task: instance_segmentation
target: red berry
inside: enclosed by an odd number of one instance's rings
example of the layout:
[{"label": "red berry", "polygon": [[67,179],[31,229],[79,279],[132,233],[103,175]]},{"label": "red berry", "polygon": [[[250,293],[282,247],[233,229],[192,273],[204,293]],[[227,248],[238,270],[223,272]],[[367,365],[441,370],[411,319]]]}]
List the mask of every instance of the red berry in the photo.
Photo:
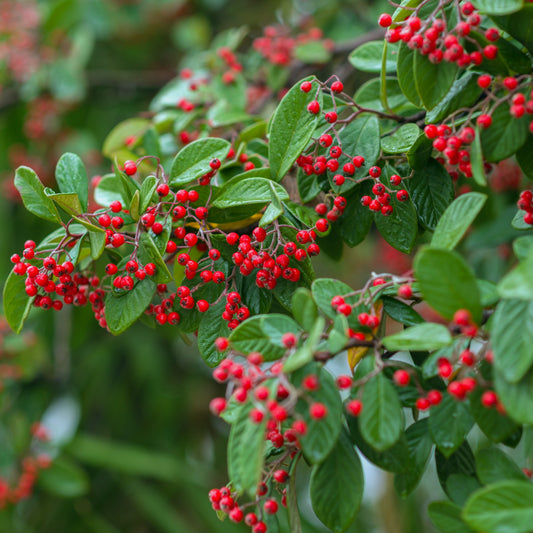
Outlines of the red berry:
[{"label": "red berry", "polygon": [[484,89],[488,88],[492,82],[492,79],[490,75],[484,74],[485,75],[480,75],[477,80],[478,86]]},{"label": "red berry", "polygon": [[430,407],[430,403],[428,399],[426,398],[418,398],[416,401],[416,407],[417,409],[422,411],[426,410]]},{"label": "red berry", "polygon": [[318,420],[324,418],[327,414],[327,409],[325,405],[319,402],[315,402],[310,406],[309,411],[310,417],[316,420]]},{"label": "red berry", "polygon": [[312,83],[309,81],[303,81],[300,86],[300,90],[306,93],[307,93],[311,90],[312,86]]},{"label": "red berry", "polygon": [[356,399],[349,401],[346,405],[346,409],[349,414],[355,417],[359,416],[362,410],[363,405],[361,401]]},{"label": "red berry", "polygon": [[392,18],[390,14],[384,13],[379,16],[378,20],[378,24],[382,27],[387,28],[392,24]]},{"label": "red berry", "polygon": [[316,116],[320,110],[320,105],[318,101],[314,100],[308,104],[307,109],[311,114],[315,114]]},{"label": "red berry", "polygon": [[137,166],[134,161],[129,160],[124,163],[124,170],[126,174],[130,176],[136,173],[137,171]]},{"label": "red berry", "polygon": [[342,82],[340,81],[334,81],[331,86],[331,90],[336,93],[340,93],[343,91],[344,87]]},{"label": "red berry", "polygon": [[396,384],[401,387],[404,387],[408,385],[410,380],[410,374],[406,370],[400,369],[394,372],[393,378]]}]

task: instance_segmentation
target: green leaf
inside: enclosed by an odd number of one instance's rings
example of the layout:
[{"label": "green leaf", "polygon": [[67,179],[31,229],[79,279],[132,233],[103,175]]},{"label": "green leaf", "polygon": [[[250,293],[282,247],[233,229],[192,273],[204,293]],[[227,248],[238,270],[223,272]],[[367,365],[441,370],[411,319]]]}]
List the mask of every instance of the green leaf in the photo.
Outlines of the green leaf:
[{"label": "green leaf", "polygon": [[[126,141],[131,138],[139,139],[143,136],[145,132],[150,126],[150,122],[148,119],[138,118],[131,118],[119,123],[118,125],[113,128],[106,138],[103,145],[102,151],[105,156],[111,159],[114,159],[115,153],[126,147]],[[172,102],[175,106],[176,101]]]},{"label": "green leaf", "polygon": [[521,9],[523,5],[523,0],[474,0],[473,2],[477,9],[478,9],[485,14],[490,15],[504,15],[513,13]]},{"label": "green leaf", "polygon": [[533,352],[531,348],[533,344],[533,302],[522,300],[503,300],[498,305],[492,319],[492,345],[494,352],[494,365],[496,370],[501,373],[505,380],[514,383],[519,382],[533,365]]},{"label": "green leaf", "polygon": [[59,189],[62,193],[76,193],[78,197],[83,211],[87,211],[88,199],[88,179],[86,170],[82,160],[76,154],[70,153],[66,153],[61,156],[56,166],[55,176]]},{"label": "green leaf", "polygon": [[[380,154],[380,127],[378,118],[373,114],[365,114],[360,115],[354,120],[346,125],[339,135],[340,143],[343,148],[343,152],[352,156],[359,155],[365,158],[365,164],[361,167],[357,169],[353,177],[355,179],[359,179],[368,175],[368,168],[375,164]],[[348,180],[341,186],[332,185],[333,190],[338,193],[343,193],[355,187],[356,183]],[[344,155],[339,162],[342,165],[349,160]]]},{"label": "green leaf", "polygon": [[392,351],[409,350],[419,351],[434,350],[448,346],[452,343],[452,338],[448,329],[441,324],[429,323],[422,323],[406,329],[398,333],[382,338],[382,343],[387,349]]},{"label": "green leaf", "polygon": [[440,123],[447,117],[459,109],[471,107],[478,99],[482,92],[477,82],[478,74],[467,71],[465,74],[455,81],[450,89],[441,101],[431,110],[427,114],[425,120],[427,124]]},{"label": "green leaf", "polygon": [[422,2],[422,0],[402,0],[393,14],[392,19],[395,24],[402,21],[409,17],[412,13],[414,8],[417,8]]},{"label": "green leaf", "polygon": [[418,232],[417,215],[416,211],[410,198],[404,202],[400,202],[393,196],[391,203],[393,206],[393,211],[391,215],[385,216],[378,212],[374,214],[374,220],[377,228],[387,243],[398,250],[404,253],[410,253],[414,246]]},{"label": "green leaf", "polygon": [[481,488],[481,484],[476,477],[467,476],[463,474],[451,474],[447,481],[447,493],[453,502],[458,505],[463,506],[471,495],[473,493]]},{"label": "green leaf", "polygon": [[349,327],[347,317],[340,313],[335,318],[332,329],[329,332],[327,343],[327,350],[333,354],[341,352],[345,347],[348,341],[348,336],[347,332]]},{"label": "green leaf", "polygon": [[455,474],[460,474],[469,477],[475,476],[475,459],[472,451],[466,439],[458,449],[447,458],[437,449],[435,451],[435,460],[439,481],[444,491],[449,495],[447,484],[449,477]]},{"label": "green leaf", "polygon": [[516,422],[529,425],[533,425],[533,411],[530,406],[533,401],[533,371],[529,371],[518,383],[511,383],[504,379],[500,372],[494,372],[494,378],[495,390],[504,407],[509,417]]},{"label": "green leaf", "polygon": [[431,246],[437,248],[452,250],[458,243],[465,234],[483,207],[487,199],[487,195],[477,192],[471,192],[462,195],[455,199],[446,209],[438,222],[431,240]]},{"label": "green leaf", "polygon": [[26,276],[20,276],[11,271],[4,285],[3,292],[3,307],[5,319],[13,331],[18,334],[22,329],[24,323],[31,309],[33,299],[28,297],[25,290],[25,284]]},{"label": "green leaf", "polygon": [[533,252],[530,252],[528,256],[517,265],[514,269],[501,279],[498,285],[498,293],[504,298],[511,298],[527,300],[533,300],[533,280],[531,274],[533,270]]},{"label": "green leaf", "polygon": [[321,336],[325,325],[325,321],[323,317],[318,317],[310,331],[309,336],[300,347],[289,356],[283,366],[283,370],[286,374],[292,372],[304,366],[312,361],[314,353],[321,339]]},{"label": "green leaf", "polygon": [[264,178],[248,178],[236,183],[230,182],[222,188],[220,194],[213,202],[213,206],[220,208],[232,208],[236,206],[255,204],[265,204],[271,201],[272,189],[272,185],[278,197],[282,200],[288,200],[289,196],[286,190],[280,185]]},{"label": "green leaf", "polygon": [[364,488],[364,479],[362,467],[359,458],[344,431],[343,430],[335,447],[323,462],[313,467],[310,484],[311,502],[315,513],[322,523],[335,533],[341,533],[347,529],[353,521],[361,505]]},{"label": "green leaf", "polygon": [[[382,68],[382,61],[384,50],[384,40],[378,41],[370,41],[360,46],[351,52],[348,58],[349,62],[357,69],[365,72],[380,73]],[[387,52],[385,62],[385,72],[396,72],[396,61],[397,47],[388,43],[387,48]]]},{"label": "green leaf", "polygon": [[[309,374],[316,374],[320,385],[317,390],[307,393],[307,398],[300,398],[296,407],[296,411],[307,424],[307,433],[300,438],[301,448],[306,459],[313,464],[321,463],[330,453],[337,441],[343,425],[343,406],[335,382],[328,371],[315,363],[310,364],[294,372],[291,379],[293,385],[299,388],[304,377]],[[322,402],[326,407],[328,413],[326,417],[318,420],[311,418],[309,411],[310,402]]]},{"label": "green leaf", "polygon": [[[341,295],[341,296],[353,292],[351,288],[346,284],[338,280],[326,278],[321,278],[315,280],[312,284],[311,289],[313,297],[320,310],[330,319],[334,320],[337,314],[337,312],[331,307],[331,301],[334,296]],[[357,300],[351,299],[346,299],[347,303],[353,303]]]},{"label": "green leaf", "polygon": [[91,254],[92,259],[95,260],[99,258],[102,254],[104,250],[106,241],[106,233],[101,232],[88,231],[89,238]]},{"label": "green leaf", "polygon": [[403,42],[400,44],[397,62],[398,82],[403,93],[415,106],[422,107],[422,102],[418,92],[414,74],[414,65],[415,55],[420,54],[412,50]]},{"label": "green leaf", "polygon": [[224,161],[227,156],[231,146],[229,142],[220,138],[202,138],[188,144],[178,152],[172,164],[169,180],[169,185],[174,186],[186,184],[200,177],[204,174],[210,171],[209,163],[214,157]]},{"label": "green leaf", "polygon": [[515,39],[520,42],[526,47],[530,54],[533,54],[533,33],[532,29],[533,11],[533,6],[529,5],[526,3],[521,10],[507,16],[492,16],[491,18],[496,22],[498,26],[504,30]]},{"label": "green leaf", "polygon": [[474,422],[467,405],[463,402],[458,401],[449,395],[445,395],[439,405],[432,407],[429,419],[429,426],[432,437],[440,452],[447,458],[460,447],[464,441]]},{"label": "green leaf", "polygon": [[384,310],[390,317],[399,322],[408,326],[414,326],[425,321],[423,319],[412,307],[397,299],[387,296],[383,296],[382,299]]},{"label": "green leaf", "polygon": [[429,517],[433,523],[441,533],[475,533],[461,518],[461,507],[449,501],[436,501],[429,504],[428,511]]},{"label": "green leaf", "polygon": [[354,248],[364,240],[371,228],[374,217],[372,212],[366,207],[361,204],[360,200],[362,196],[371,194],[371,183],[365,182],[360,185],[354,187],[346,197],[347,201],[347,205],[343,213],[338,222],[342,238],[347,245]]},{"label": "green leaf", "polygon": [[[530,156],[533,151],[533,136],[528,136],[526,141],[524,145],[517,151],[516,155],[516,159],[520,167],[524,174],[528,179],[533,181],[533,160]],[[533,14],[533,6],[531,6],[531,10]]]},{"label": "green leaf", "polygon": [[451,251],[428,248],[423,248],[417,255],[414,262],[415,270],[415,276],[418,282],[420,291],[427,303],[448,320],[452,319],[455,312],[460,309],[466,309],[470,312],[474,321],[479,324],[481,319],[482,311],[480,300],[480,293],[473,273],[462,257]]},{"label": "green leaf", "polygon": [[275,183],[269,180],[270,192],[271,197],[270,198],[271,201],[264,213],[259,222],[259,227],[264,227],[270,224],[282,215],[284,211],[282,203],[277,191]]},{"label": "green leaf", "polygon": [[44,191],[44,187],[34,171],[28,167],[22,166],[17,168],[14,183],[21,196],[23,203],[27,210],[43,219],[59,223],[60,219],[56,209],[52,200],[47,197]]},{"label": "green leaf", "polygon": [[76,464],[65,458],[56,458],[49,468],[40,471],[37,482],[40,488],[51,494],[65,498],[75,498],[85,495],[89,490],[89,480],[87,474]]},{"label": "green leaf", "polygon": [[481,398],[484,391],[478,387],[470,394],[470,408],[475,421],[484,434],[493,442],[503,442],[516,432],[518,428],[517,424],[507,416],[503,415],[496,409],[488,409],[481,403]]},{"label": "green leaf", "polygon": [[254,351],[260,352],[266,361],[279,359],[285,353],[286,349],[281,341],[281,337],[286,333],[291,332],[297,335],[301,330],[300,326],[292,319],[287,316],[279,314],[253,316],[242,323],[231,333],[229,339],[231,344],[234,349],[247,353]]},{"label": "green leaf", "polygon": [[519,237],[513,241],[513,250],[517,258],[521,261],[527,258],[530,253],[533,253],[533,235],[529,235],[525,236]]},{"label": "green leaf", "polygon": [[533,484],[526,481],[519,481],[511,480],[490,485],[474,493],[465,505],[462,515],[464,520],[476,530],[482,530],[487,533],[530,533],[533,520]]},{"label": "green leaf", "polygon": [[417,92],[424,107],[429,110],[433,109],[448,93],[454,82],[457,74],[458,68],[455,63],[442,62],[438,64],[432,63],[427,57],[417,52],[414,53],[413,64],[414,68],[412,74],[414,78]]},{"label": "green leaf", "polygon": [[424,473],[433,445],[432,439],[428,430],[428,419],[426,418],[418,421],[408,427],[405,433],[409,449],[410,465],[409,469],[405,473],[400,473],[395,476],[394,483],[395,488],[400,495],[405,498],[415,489]]},{"label": "green leaf", "polygon": [[316,93],[317,86],[307,93],[301,91],[300,86],[303,81],[314,81],[316,77],[312,76],[298,82],[286,94],[278,106],[271,120],[269,132],[269,152],[268,156],[272,179],[280,181],[292,166],[295,160],[307,146],[312,137],[319,120],[320,114],[313,115],[307,109],[308,104],[316,98],[322,108],[322,92]]},{"label": "green leaf", "polygon": [[317,307],[312,297],[311,293],[308,289],[301,287],[295,291],[292,297],[292,301],[293,315],[295,319],[306,331],[310,331],[313,327],[318,316]]},{"label": "green leaf", "polygon": [[224,352],[219,352],[215,346],[215,340],[219,337],[227,337],[230,331],[227,325],[226,321],[220,319],[226,304],[225,300],[222,300],[215,305],[213,305],[203,314],[198,331],[198,348],[201,355],[208,366],[213,367],[217,366],[225,356]]},{"label": "green leaf", "polygon": [[511,222],[512,227],[518,230],[529,230],[533,227],[532,226],[524,221],[524,213],[522,210],[518,210],[515,214]]},{"label": "green leaf", "polygon": [[404,427],[404,416],[396,390],[389,380],[381,372],[368,381],[365,385],[362,400],[364,406],[359,420],[361,433],[364,439],[378,451],[384,451],[397,442]]},{"label": "green leaf", "polygon": [[139,208],[140,204],[140,192],[138,189],[134,194],[129,206],[129,209],[130,215],[133,221],[136,222],[139,220],[140,216],[140,212]]},{"label": "green leaf", "polygon": [[481,131],[481,142],[483,157],[489,162],[497,162],[509,157],[519,150],[526,141],[528,134],[528,123],[525,117],[517,119],[510,115],[510,106],[506,103],[502,103],[492,114],[492,125],[488,128]]},{"label": "green leaf", "polygon": [[156,273],[153,278],[156,283],[167,283],[173,279],[171,274],[159,250],[149,233],[141,233],[139,241],[138,256],[143,265],[150,263],[154,263],[156,266]]},{"label": "green leaf", "polygon": [[135,322],[142,314],[151,302],[152,298],[156,291],[156,283],[146,277],[145,279],[136,283],[132,290],[126,291],[123,295],[117,296],[112,292],[109,292],[105,301],[105,312],[108,329],[112,334],[117,335],[123,332]]},{"label": "green leaf", "polygon": [[412,463],[407,440],[404,435],[391,447],[383,452],[377,451],[365,441],[360,432],[358,418],[350,416],[347,419],[350,434],[353,442],[362,454],[372,463],[384,470],[396,473],[402,473],[406,472],[412,467]]},{"label": "green leaf", "polygon": [[385,137],[381,140],[381,145],[384,152],[394,154],[407,152],[422,134],[422,132],[416,124],[404,124],[396,131],[392,135]]},{"label": "green leaf", "polygon": [[94,200],[100,205],[108,208],[113,201],[120,201],[123,206],[128,205],[129,202],[120,184],[120,178],[112,174],[102,177],[94,191]]},{"label": "green leaf", "polygon": [[229,477],[234,489],[240,493],[248,492],[250,496],[255,496],[263,465],[263,451],[265,443],[264,433],[266,425],[266,420],[259,424],[252,422],[249,416],[253,404],[245,404],[239,411],[236,419],[231,428],[228,444],[228,469]]},{"label": "green leaf", "polygon": [[290,476],[287,491],[287,501],[289,525],[291,533],[303,533],[302,528],[300,514],[298,507],[298,501],[296,483],[296,469],[297,461],[293,461],[289,473]]},{"label": "green leaf", "polygon": [[433,145],[431,139],[428,139],[425,135],[421,135],[407,153],[407,158],[409,166],[413,169],[418,170],[424,170],[429,161],[433,151]]},{"label": "green leaf", "polygon": [[69,214],[74,216],[82,214],[82,209],[77,193],[55,193],[50,189],[46,187],[45,192],[46,196],[51,199],[60,207]]},{"label": "green leaf", "polygon": [[511,458],[500,449],[493,447],[481,449],[476,455],[476,467],[478,478],[483,484],[488,485],[502,481],[511,480],[526,481],[526,477],[523,472]]},{"label": "green leaf", "polygon": [[482,151],[481,142],[481,138],[479,128],[476,127],[474,140],[471,146],[471,152],[470,156],[471,168],[473,177],[477,184],[483,187],[487,185],[487,180],[485,174],[483,155]]},{"label": "green leaf", "polygon": [[434,230],[442,215],[454,197],[454,189],[452,180],[449,174],[442,165],[434,159],[429,160],[424,170],[416,170],[413,175],[407,182],[407,188],[417,213],[418,219],[425,228],[430,230]]}]

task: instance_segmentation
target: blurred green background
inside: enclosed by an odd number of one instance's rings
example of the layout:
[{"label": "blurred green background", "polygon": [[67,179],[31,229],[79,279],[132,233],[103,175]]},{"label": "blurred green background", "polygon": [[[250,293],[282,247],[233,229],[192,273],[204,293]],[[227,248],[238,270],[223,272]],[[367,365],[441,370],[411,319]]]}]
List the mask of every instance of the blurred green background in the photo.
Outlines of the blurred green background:
[{"label": "blurred green background", "polygon": [[[0,320],[0,376],[4,387],[0,395],[0,476],[8,479],[16,475],[25,454],[45,451],[57,457],[52,469],[40,478],[31,497],[0,512],[0,533],[118,533],[200,533],[250,530],[244,526],[220,522],[208,503],[207,490],[226,483],[225,458],[227,427],[208,413],[209,399],[223,393],[196,351],[192,338],[188,344],[175,337],[169,327],[154,331],[140,324],[116,339],[98,327],[89,310],[68,307],[59,313],[34,312],[20,336],[14,336]],[[106,172],[110,164],[99,155],[103,140],[115,124],[126,118],[143,114],[158,91],[175,76],[183,60],[203,51],[217,34],[231,27],[246,26],[246,35],[242,48],[247,50],[266,24],[283,24],[296,29],[315,25],[339,45],[336,61],[342,66],[355,38],[375,30],[377,15],[387,9],[386,1],[298,0],[195,0],[107,0],[4,1],[0,1],[0,233],[0,280],[4,280],[10,270],[9,255],[22,250],[25,239],[39,240],[52,228],[23,210],[12,184],[15,167],[24,164],[33,167],[46,184],[53,184],[53,169],[60,154],[68,150],[80,154],[93,175]],[[432,531],[423,508],[437,489],[431,471],[418,491],[405,503],[394,494],[390,477],[369,470],[367,492],[363,511],[350,531],[396,533]],[[336,276],[356,286],[372,271],[388,270],[400,259],[379,241],[370,239],[355,251],[348,251],[340,264],[326,258],[316,265],[318,275]],[[323,531],[306,502],[305,470],[299,476],[305,532]],[[30,425],[40,419],[49,430],[52,441],[43,445],[31,439]],[[355,88],[367,79],[341,67],[350,87]],[[21,379],[9,379],[10,367],[20,368]],[[505,258],[503,252],[491,268],[501,270]],[[289,531],[284,518],[280,519],[280,531]],[[316,66],[328,76],[333,67]]]}]

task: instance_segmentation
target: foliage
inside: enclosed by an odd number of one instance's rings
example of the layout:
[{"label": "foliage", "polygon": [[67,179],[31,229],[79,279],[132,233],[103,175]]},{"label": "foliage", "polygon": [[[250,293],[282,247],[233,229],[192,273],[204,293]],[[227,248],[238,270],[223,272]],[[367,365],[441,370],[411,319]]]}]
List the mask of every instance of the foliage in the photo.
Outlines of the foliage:
[{"label": "foliage", "polygon": [[[404,498],[416,488],[432,456],[447,500],[429,505],[429,516],[439,531],[528,532],[532,515],[531,446],[533,419],[533,321],[532,252],[533,193],[526,188],[517,200],[505,191],[500,173],[514,156],[526,179],[531,179],[527,148],[532,141],[533,90],[529,34],[533,11],[525,2],[407,1],[378,22],[387,29],[384,41],[364,44],[349,54],[352,66],[378,75],[352,94],[335,73],[325,79],[306,71],[271,104],[298,61],[325,63],[336,48],[316,30],[291,40],[278,28],[266,29],[252,53],[244,54],[243,32],[231,31],[219,35],[210,49],[165,86],[153,100],[149,117],[128,119],[112,129],[102,149],[113,165],[112,171],[91,182],[81,158],[67,151],[55,168],[56,190],[45,186],[33,169],[23,165],[16,170],[15,185],[27,210],[58,227],[39,243],[27,241],[4,286],[5,319],[18,334],[35,308],[51,313],[67,306],[90,306],[98,325],[117,336],[138,322],[174,335],[196,334],[199,351],[216,381],[227,383],[227,396],[211,399],[210,408],[230,425],[227,457],[229,483],[208,493],[218,517],[246,523],[253,532],[276,531],[280,505],[287,507],[291,531],[302,531],[295,480],[304,463],[309,466],[311,503],[317,518],[332,531],[347,531],[361,504],[365,483],[359,455],[394,475],[395,488]],[[374,225],[385,241],[401,253],[413,255],[413,268],[400,273],[372,273],[362,287],[354,290],[339,279],[316,277],[311,258],[322,253],[337,259],[344,245],[355,246],[364,241]],[[84,473],[60,457],[40,473],[43,485],[66,497],[85,492]],[[494,238],[500,246],[512,242],[516,264],[490,262],[486,250]],[[137,501],[160,501],[146,486],[134,483],[129,489]],[[155,476],[181,475],[171,459],[159,458]],[[78,455],[93,457],[107,445],[82,439]],[[471,450],[473,427],[486,437],[487,446]],[[27,496],[5,486],[6,499],[17,500]],[[268,61],[252,69],[254,52]],[[330,361],[342,362],[345,370],[333,373]],[[503,447],[524,449],[523,458]]]}]

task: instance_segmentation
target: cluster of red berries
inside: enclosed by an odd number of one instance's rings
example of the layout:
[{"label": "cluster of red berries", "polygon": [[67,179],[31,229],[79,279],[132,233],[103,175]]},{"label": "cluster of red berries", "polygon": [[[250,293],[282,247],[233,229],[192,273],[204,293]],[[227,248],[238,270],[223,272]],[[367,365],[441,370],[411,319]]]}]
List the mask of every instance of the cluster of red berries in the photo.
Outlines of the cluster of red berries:
[{"label": "cluster of red berries", "polygon": [[294,48],[298,45],[310,42],[322,42],[326,49],[332,49],[333,43],[326,38],[324,41],[322,31],[318,28],[312,28],[305,32],[299,34],[295,37],[292,37],[288,28],[283,26],[265,26],[263,36],[256,38],[253,43],[253,48],[257,51],[269,62],[274,65],[288,66],[294,58]]},{"label": "cluster of red berries", "polygon": [[32,494],[33,488],[41,470],[49,468],[52,462],[49,456],[45,455],[40,455],[36,457],[26,457],[22,462],[22,466],[20,474],[17,480],[13,484],[4,478],[0,478],[0,510],[10,504],[16,504],[22,500],[26,499]]},{"label": "cluster of red berries", "polygon": [[[369,169],[369,176],[376,181],[372,188],[372,193],[374,194],[374,198],[368,195],[361,196],[361,204],[366,207],[371,211],[380,213],[385,216],[391,215],[394,210],[393,205],[391,205],[391,195],[393,192],[397,201],[404,202],[409,199],[409,194],[407,190],[403,189],[394,191],[379,180],[382,173],[381,168],[375,165]],[[390,185],[397,187],[402,183],[402,178],[397,174],[392,174],[389,179]]]},{"label": "cluster of red berries", "polygon": [[523,219],[525,223],[529,225],[533,225],[533,192],[530,190],[525,190],[521,192],[517,205],[518,209],[525,212]]},{"label": "cluster of red berries", "polygon": [[[392,17],[388,14],[382,14],[377,21],[380,26],[388,28],[386,38],[391,43],[402,41],[410,48],[418,51],[434,63],[446,62],[455,63],[460,67],[465,68],[471,65],[478,66],[482,63],[483,59],[494,60],[498,53],[497,45],[491,44],[499,39],[501,33],[495,28],[490,28],[484,31],[484,37],[492,43],[482,47],[476,39],[468,36],[479,29],[482,19],[471,2],[463,2],[460,7],[459,12],[462,19],[452,28],[448,28],[446,20],[442,18],[433,18],[423,21],[417,16],[416,11],[405,20],[393,22]],[[466,38],[477,46],[477,50],[469,53],[460,42]],[[456,2],[451,0],[447,3]]]}]

